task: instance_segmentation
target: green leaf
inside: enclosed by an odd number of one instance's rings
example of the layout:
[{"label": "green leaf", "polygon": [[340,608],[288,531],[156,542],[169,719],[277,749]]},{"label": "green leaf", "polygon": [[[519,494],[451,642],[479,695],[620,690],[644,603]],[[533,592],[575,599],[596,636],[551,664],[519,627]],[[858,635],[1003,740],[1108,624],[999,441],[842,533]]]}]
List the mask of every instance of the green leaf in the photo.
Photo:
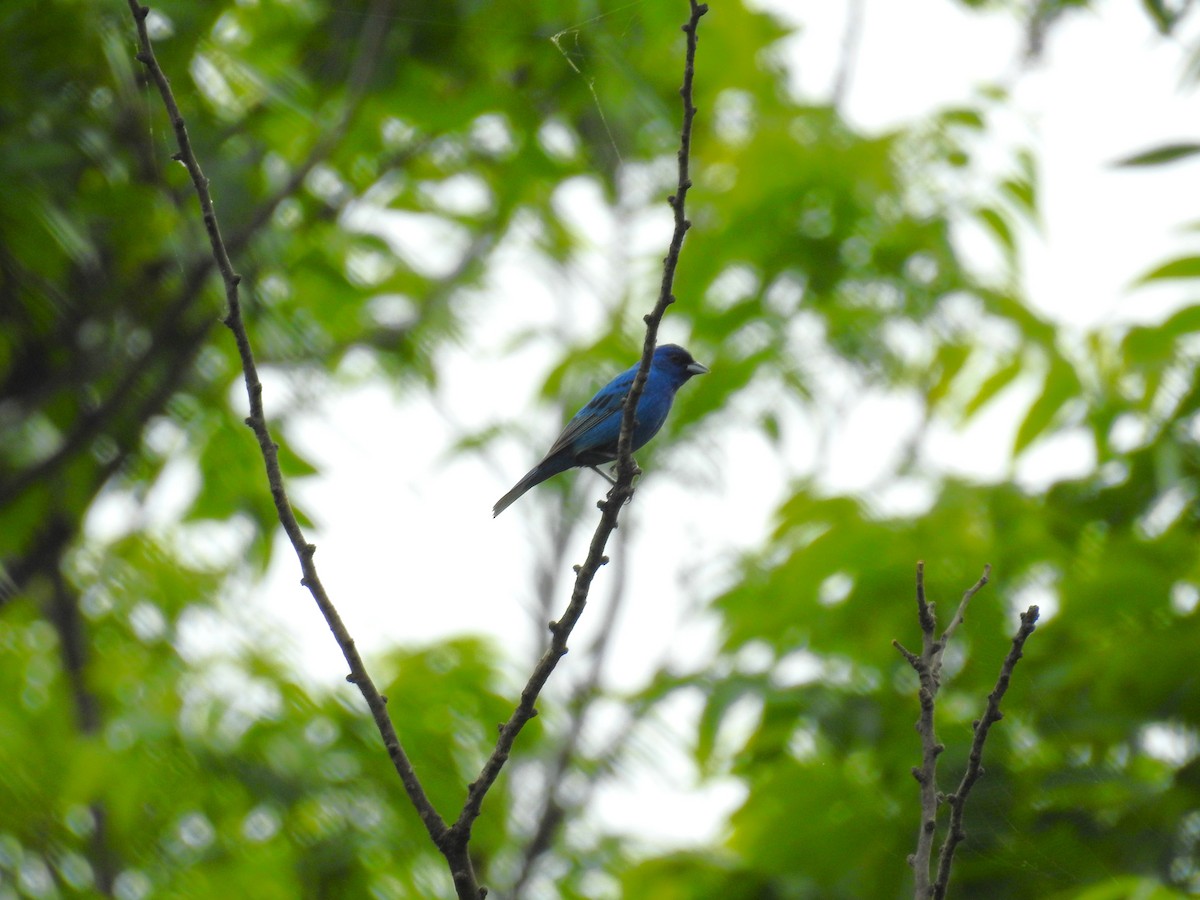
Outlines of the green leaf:
[{"label": "green leaf", "polygon": [[976,130],[982,130],[985,124],[982,115],[976,110],[965,108],[954,108],[943,112],[940,117],[944,123],[960,125]]},{"label": "green leaf", "polygon": [[991,400],[1014,381],[1022,372],[1024,368],[1023,358],[1019,355],[1014,355],[1011,359],[993,372],[980,386],[973,397],[965,404],[963,411],[963,419],[969,419]]},{"label": "green leaf", "polygon": [[1182,336],[1200,331],[1200,305],[1192,305],[1180,310],[1158,325],[1152,326],[1142,326],[1131,328],[1122,342],[1122,350],[1127,360],[1134,364],[1163,363],[1171,358],[1175,350],[1177,340]]},{"label": "green leaf", "polygon": [[319,470],[307,459],[295,450],[290,440],[281,437],[278,441],[278,460],[282,474],[289,480],[307,477],[317,474]]},{"label": "green leaf", "polygon": [[1070,401],[1075,398],[1080,388],[1080,383],[1073,369],[1065,362],[1057,358],[1052,364],[1046,377],[1041,395],[1034,401],[1018,429],[1012,452],[1014,457],[1019,455],[1036,439],[1050,427],[1056,415]]},{"label": "green leaf", "polygon": [[1118,167],[1135,167],[1161,165],[1175,162],[1200,153],[1200,143],[1181,142],[1162,145],[1121,159],[1113,164]]},{"label": "green leaf", "polygon": [[1134,286],[1139,286],[1155,281],[1173,279],[1193,278],[1200,277],[1200,256],[1190,256],[1186,257],[1180,257],[1160,265],[1141,276],[1134,282]]},{"label": "green leaf", "polygon": [[983,207],[976,210],[976,215],[985,226],[998,240],[1006,252],[1006,257],[1011,260],[1016,254],[1016,240],[1010,224],[1001,212],[994,208],[988,207]]},{"label": "green leaf", "polygon": [[939,348],[935,365],[938,375],[937,379],[930,388],[927,393],[928,402],[932,405],[939,403],[949,391],[951,385],[970,357],[973,347],[969,344],[945,344]]}]

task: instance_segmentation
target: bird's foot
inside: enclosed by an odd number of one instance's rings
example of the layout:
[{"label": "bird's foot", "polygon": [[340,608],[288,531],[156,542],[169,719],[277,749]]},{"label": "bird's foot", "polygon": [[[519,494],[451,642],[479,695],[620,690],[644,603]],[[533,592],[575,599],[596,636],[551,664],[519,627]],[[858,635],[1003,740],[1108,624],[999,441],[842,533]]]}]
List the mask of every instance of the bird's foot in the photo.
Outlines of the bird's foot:
[{"label": "bird's foot", "polygon": [[[606,473],[597,466],[593,465],[588,467],[607,481],[611,486],[615,486],[617,482],[617,475],[619,467],[619,463],[615,462],[610,467],[609,473]],[[635,479],[643,473],[635,460],[631,460],[633,467],[633,476]]]},{"label": "bird's foot", "polygon": [[[606,498],[611,498],[611,497],[617,486],[616,479],[596,469],[596,471],[608,480],[611,486]],[[634,493],[634,487],[631,483],[622,503],[626,504],[630,502]],[[633,476],[635,479],[642,474],[642,470],[638,466],[635,461],[630,460],[633,462]],[[614,463],[610,470],[615,477],[619,464]]]},{"label": "bird's foot", "polygon": [[[590,468],[607,481],[611,486],[615,486],[616,482],[615,478],[601,470],[598,466],[593,465],[588,467]],[[615,472],[615,465],[614,467],[614,474]]]}]

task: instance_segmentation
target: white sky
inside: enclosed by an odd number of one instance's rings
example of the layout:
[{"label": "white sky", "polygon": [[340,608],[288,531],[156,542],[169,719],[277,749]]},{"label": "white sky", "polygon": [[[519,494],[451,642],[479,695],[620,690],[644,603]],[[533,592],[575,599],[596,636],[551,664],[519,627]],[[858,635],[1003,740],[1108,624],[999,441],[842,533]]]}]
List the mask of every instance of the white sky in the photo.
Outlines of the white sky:
[{"label": "white sky", "polygon": [[[1111,168],[1112,161],[1161,142],[1195,137],[1197,96],[1178,88],[1184,53],[1155,36],[1137,3],[1108,2],[1054,30],[1042,63],[1032,72],[1017,71],[1021,35],[1006,15],[967,14],[945,0],[870,0],[846,109],[853,123],[870,130],[903,123],[946,104],[968,101],[979,84],[1001,82],[1014,88],[1013,139],[1033,139],[1041,168],[1044,232],[1024,237],[1026,284],[1031,303],[1046,314],[1077,326],[1155,317],[1180,297],[1168,290],[1131,294],[1125,289],[1141,271],[1187,245],[1175,228],[1195,215],[1200,166],[1187,164],[1138,172]],[[325,402],[297,428],[299,442],[323,470],[320,479],[292,488],[319,520],[316,561],[331,596],[366,654],[397,644],[421,643],[465,631],[489,635],[511,654],[514,680],[523,676],[534,651],[527,611],[535,504],[523,501],[493,521],[490,504],[539,457],[561,422],[543,410],[530,423],[531,447],[505,446],[498,471],[447,455],[448,435],[441,412],[424,399],[397,400],[387,387],[356,389]],[[681,468],[712,486],[692,489],[667,476],[648,479],[635,500],[639,534],[630,581],[632,610],[619,624],[610,672],[615,684],[632,687],[662,659],[699,660],[714,645],[713,627],[691,613],[709,594],[684,597],[678,571],[756,543],[770,519],[782,473],[775,455],[755,440],[716,433],[700,437],[700,453],[678,455]],[[545,359],[534,350],[506,357],[502,337],[523,324],[558,320],[563,302],[583,311],[614,282],[610,256],[600,254],[567,276],[529,272],[529,257],[514,246],[500,261],[491,298],[464,347],[444,354],[446,377],[438,404],[460,423],[514,419],[530,408]],[[739,795],[729,784],[696,790],[682,757],[670,761],[672,786],[651,766],[639,767],[598,799],[601,822],[644,832],[652,810],[675,809],[668,832],[649,835],[671,845],[709,838]],[[333,682],[345,672],[340,653],[299,581],[298,563],[281,547],[264,589],[248,598],[294,636],[296,664],[312,677]],[[881,468],[875,453],[881,417],[905,415],[883,398],[866,397],[839,428],[826,481],[842,489],[861,487]],[[823,97],[832,82],[842,35],[843,4],[805,3],[805,31],[788,46],[803,91]],[[930,451],[940,461],[969,459],[972,470],[991,477],[1006,472],[1005,449],[1020,407],[1009,403],[965,433],[939,432]],[[1034,479],[1072,470],[1079,450],[1069,442],[1030,454]],[[583,646],[602,610],[591,604],[571,644]],[[683,701],[667,715],[682,730],[697,706]],[[612,572],[602,571],[592,595],[602,602]],[[719,0],[701,30],[720,28]],[[667,244],[661,215],[646,226]],[[718,582],[721,569],[710,564],[699,575]],[[702,92],[705,61],[702,37],[697,78]],[[661,340],[678,339],[668,314]],[[265,400],[269,417],[276,380],[268,380]],[[565,658],[556,679],[571,671],[575,654]],[[684,390],[704,390],[702,377]],[[583,560],[582,543],[570,560]],[[772,0],[782,14],[790,4]]]}]

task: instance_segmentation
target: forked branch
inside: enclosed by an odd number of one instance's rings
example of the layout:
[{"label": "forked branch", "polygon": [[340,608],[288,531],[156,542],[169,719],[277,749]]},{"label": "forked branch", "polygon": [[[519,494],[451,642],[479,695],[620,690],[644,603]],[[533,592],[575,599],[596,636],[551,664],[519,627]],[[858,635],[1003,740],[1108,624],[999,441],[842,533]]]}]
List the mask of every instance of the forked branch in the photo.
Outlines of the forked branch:
[{"label": "forked branch", "polygon": [[[922,650],[917,655],[894,640],[893,645],[913,668],[919,679],[920,716],[916,725],[922,748],[921,765],[911,770],[920,788],[920,822],[916,852],[908,859],[914,871],[914,899],[945,898],[955,849],[965,836],[962,826],[963,809],[971,789],[983,773],[982,760],[983,748],[991,725],[1001,719],[1000,703],[1008,687],[1013,670],[1022,653],[1025,642],[1036,626],[1039,609],[1034,605],[1021,615],[1021,626],[1012,640],[1012,647],[1002,666],[998,681],[989,696],[983,717],[974,723],[974,736],[967,769],[956,791],[947,797],[938,791],[936,777],[937,759],[945,748],[936,738],[934,719],[937,695],[941,686],[942,658],[948,642],[963,622],[969,602],[989,582],[990,566],[986,566],[980,579],[966,591],[949,625],[938,639],[935,604],[926,601],[923,563],[918,563],[916,585],[918,616],[922,634]],[[938,807],[945,800],[951,808],[950,820],[940,853],[936,878],[931,881],[932,850],[937,830]]]}]

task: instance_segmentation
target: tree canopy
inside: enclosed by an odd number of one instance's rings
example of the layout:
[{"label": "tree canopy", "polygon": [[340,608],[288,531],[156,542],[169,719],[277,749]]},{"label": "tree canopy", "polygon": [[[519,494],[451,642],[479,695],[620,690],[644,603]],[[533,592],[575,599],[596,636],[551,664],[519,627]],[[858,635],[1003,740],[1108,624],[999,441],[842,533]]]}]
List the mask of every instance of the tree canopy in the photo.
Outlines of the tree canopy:
[{"label": "tree canopy", "polygon": [[[720,0],[705,20],[697,60],[690,221],[668,319],[712,373],[679,399],[664,432],[638,458],[645,470],[670,457],[682,482],[706,435],[752,433],[767,443],[785,473],[770,534],[748,552],[731,534],[712,581],[691,587],[720,636],[703,665],[667,665],[633,693],[600,679],[604,640],[562,664],[576,669],[519,739],[471,834],[472,863],[499,897],[909,897],[917,823],[917,681],[891,642],[917,640],[911,575],[918,559],[944,619],[987,562],[996,573],[949,649],[937,711],[946,792],[965,769],[972,732],[1025,605],[1043,610],[989,740],[951,879],[951,896],[1099,898],[1180,896],[1200,891],[1200,552],[1197,480],[1200,475],[1200,303],[1182,303],[1158,321],[1078,331],[1038,312],[1022,293],[1022,241],[1042,210],[1037,155],[1018,146],[995,166],[1003,90],[879,134],[852,126],[834,98],[797,97],[780,44],[789,29],[759,4]],[[403,790],[357,693],[306,678],[258,607],[261,579],[278,547],[276,510],[242,406],[237,347],[221,324],[224,300],[187,171],[175,161],[172,127],[139,61],[134,21],[125,2],[8,0],[0,23],[0,565],[0,897],[451,897],[450,876]],[[674,187],[685,4],[385,0],[162,0],[146,18],[157,56],[176,93],[240,275],[247,328],[264,371],[288,386],[266,410],[290,482],[320,475],[288,428],[315,397],[381,378],[405,395],[436,395],[444,351],[477,339],[473,323],[521,303],[483,290],[502,250],[518,243],[534,264],[566,271],[595,256],[601,237],[580,230],[564,191],[586,183],[626,251],[609,296],[572,297],[561,321],[513,331],[507,349],[551,348],[536,404],[586,397],[582,376],[625,368],[639,344],[663,252],[634,234]],[[463,636],[422,646],[398,646],[367,661],[434,807],[451,816],[515,705],[525,664],[465,623]],[[674,851],[602,823],[589,805],[631,758],[668,747],[687,756],[701,779],[731,779],[745,794],[713,845]],[[911,426],[877,436],[887,468],[877,486],[848,495],[793,462],[800,432],[819,443],[838,415],[832,397],[871,393],[906,403]],[[928,451],[933,427],[961,427],[1016,399],[1009,459],[1068,436],[1082,449],[1081,474],[1040,484],[948,472]],[[538,568],[505,594],[537,596],[539,629],[565,605],[570,541],[596,524],[568,483],[548,483],[523,500],[544,517]],[[483,459],[526,431],[515,406],[505,424],[468,428],[446,419],[459,456]],[[1124,166],[1161,171],[1195,163],[1196,142],[1146,147],[1133,136]],[[1200,255],[1148,260],[1138,286],[1194,283]],[[1023,12],[1031,50],[1084,3],[1056,1]],[[1154,27],[1177,40],[1191,4],[1145,3]],[[1005,266],[992,272],[961,249],[964,226],[981,232]],[[681,697],[700,711],[680,733],[655,716]],[[598,740],[580,739],[590,710],[620,722]],[[186,496],[164,517],[150,501],[169,484]],[[625,535],[605,577],[624,585]]]}]

